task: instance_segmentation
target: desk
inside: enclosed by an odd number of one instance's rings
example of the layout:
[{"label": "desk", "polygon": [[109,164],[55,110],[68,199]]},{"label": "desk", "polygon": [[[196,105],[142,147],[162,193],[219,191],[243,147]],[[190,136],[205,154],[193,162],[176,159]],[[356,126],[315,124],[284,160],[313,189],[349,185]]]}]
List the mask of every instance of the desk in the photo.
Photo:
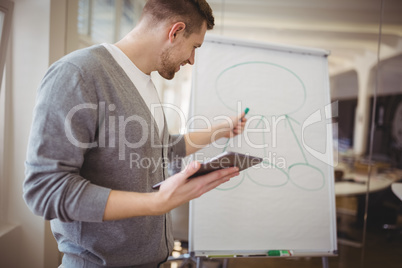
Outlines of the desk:
[{"label": "desk", "polygon": [[[343,179],[353,179],[355,182],[345,181],[340,181],[335,183],[335,193],[337,197],[348,196],[356,196],[357,200],[357,210],[355,214],[355,226],[359,228],[363,227],[364,222],[365,204],[365,196],[367,189],[368,174],[367,174],[349,172],[344,174]],[[384,194],[380,192],[387,189],[402,177],[402,171],[397,169],[383,173],[373,173],[370,178],[370,183],[369,190],[371,203],[376,205],[370,207],[372,212],[370,213],[381,211],[383,212],[382,207],[374,201],[372,200],[382,200]],[[361,243],[354,241],[357,239],[351,237],[343,231],[338,231],[338,241],[343,244],[360,247]],[[375,224],[381,219],[373,219]],[[346,212],[340,211],[341,214]]]},{"label": "desk", "polygon": [[[335,195],[338,196],[361,195],[366,193],[367,189],[368,174],[348,173],[344,175],[344,179],[345,178],[355,179],[355,182],[341,181],[335,183]],[[379,191],[386,189],[392,185],[395,181],[399,180],[402,176],[402,170],[395,170],[397,171],[376,174],[372,174],[370,180],[370,187],[369,192],[371,193]]]}]

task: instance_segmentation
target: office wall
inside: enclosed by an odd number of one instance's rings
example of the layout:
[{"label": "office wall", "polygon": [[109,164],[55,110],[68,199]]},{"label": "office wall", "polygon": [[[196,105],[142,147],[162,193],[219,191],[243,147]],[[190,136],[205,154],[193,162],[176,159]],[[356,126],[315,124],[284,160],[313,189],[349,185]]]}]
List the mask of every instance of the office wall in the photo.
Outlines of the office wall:
[{"label": "office wall", "polygon": [[13,256],[8,257],[7,263],[3,263],[0,258],[0,267],[24,267],[37,268],[58,267],[59,255],[54,240],[51,235],[48,223],[41,218],[31,213],[22,198],[22,186],[24,177],[26,149],[32,120],[32,113],[34,106],[37,88],[52,59],[59,57],[63,50],[64,42],[59,41],[65,37],[65,28],[66,0],[15,0],[10,46],[8,51],[9,55],[6,65],[7,70],[6,77],[6,86],[8,103],[6,108],[8,113],[5,137],[7,146],[6,151],[6,177],[8,186],[6,212],[7,223],[19,226],[16,230],[20,233],[12,235],[21,239],[7,239],[10,235],[0,236],[0,248],[8,247],[12,248],[18,246],[18,251],[12,252]]}]

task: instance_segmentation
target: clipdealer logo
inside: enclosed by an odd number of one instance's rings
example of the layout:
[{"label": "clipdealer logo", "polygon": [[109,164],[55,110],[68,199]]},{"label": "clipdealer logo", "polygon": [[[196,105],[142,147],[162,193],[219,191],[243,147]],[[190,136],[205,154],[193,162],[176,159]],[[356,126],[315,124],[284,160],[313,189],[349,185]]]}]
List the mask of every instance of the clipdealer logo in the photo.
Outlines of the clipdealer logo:
[{"label": "clipdealer logo", "polygon": [[[126,148],[136,149],[144,146],[151,138],[151,146],[154,148],[162,147],[161,143],[155,143],[153,130],[154,132],[156,128],[154,119],[149,122],[140,116],[134,115],[126,117],[122,115],[118,116],[113,114],[116,110],[116,106],[113,104],[106,105],[105,101],[98,104],[90,103],[85,103],[77,105],[70,110],[67,115],[64,122],[64,127],[66,136],[70,143],[77,147],[86,149],[98,147],[109,147],[113,148],[118,147],[119,160],[126,160]],[[178,115],[181,126],[181,130],[186,133],[194,131],[201,132],[212,132],[214,123],[225,123],[226,127],[214,131],[211,136],[211,142],[209,145],[199,144],[188,136],[186,142],[195,148],[212,147],[216,149],[225,149],[229,147],[236,148],[242,148],[242,140],[245,142],[247,147],[254,149],[260,149],[264,150],[284,146],[277,143],[278,136],[281,122],[289,122],[289,118],[283,115],[279,116],[274,115],[270,118],[259,115],[249,115],[244,132],[242,134],[242,138],[228,139],[226,144],[219,143],[215,138],[221,132],[233,128],[233,117],[218,115],[211,120],[205,116],[198,115],[186,120],[185,115],[179,107],[169,104],[151,104],[151,110],[159,109],[170,110]],[[325,106],[324,111],[325,116],[322,116],[321,108],[308,116],[301,125],[301,147],[315,158],[327,164],[336,166],[338,162],[337,154],[332,160],[333,152],[331,146],[332,135],[333,133],[332,128],[336,129],[336,123],[330,122],[326,124],[325,152],[321,152],[308,144],[309,139],[306,134],[309,127],[326,120],[330,120],[338,116],[338,103],[334,102]],[[77,130],[73,128],[74,120],[79,120],[78,117],[93,112],[88,110],[96,110],[98,119],[98,136],[97,141],[89,142],[79,141],[74,135]],[[130,142],[126,135],[126,128],[129,123],[136,123],[140,131],[135,135],[136,139],[135,142]],[[268,143],[267,139],[262,143],[252,138],[254,134],[267,135],[269,132],[271,139]],[[275,152],[268,152],[263,155],[273,156],[273,158],[279,158]],[[243,110],[239,101],[237,111],[238,115]],[[181,140],[176,140],[171,143],[163,146],[173,146]],[[257,121],[262,127],[257,128],[252,127]],[[281,161],[285,167],[287,162],[281,158]],[[130,160],[137,159],[135,154]],[[106,127],[106,117],[108,123]],[[272,159],[268,162],[272,163]]]},{"label": "clipdealer logo", "polygon": [[[301,132],[301,139],[304,149],[308,152],[315,158],[329,165],[333,166],[337,166],[339,160],[338,153],[338,149],[334,148],[335,150],[331,147],[332,142],[331,141],[338,137],[338,123],[333,120],[338,117],[338,101],[332,103],[325,106],[324,111],[325,116],[322,115],[322,110],[320,109],[314,112],[306,118],[302,125]],[[317,123],[321,123],[325,120],[326,122],[326,135],[325,150],[322,152],[313,148],[307,144],[306,139],[305,133],[307,128]],[[334,147],[336,147],[338,142],[334,141]]]},{"label": "clipdealer logo", "polygon": [[[77,105],[70,110],[67,115],[64,122],[64,127],[67,138],[71,144],[77,147],[86,149],[90,148],[101,147],[101,148],[106,147],[106,128],[105,124],[106,108],[106,102],[100,102],[99,105],[91,103],[85,103]],[[149,134],[148,124],[145,119],[137,115],[132,115],[126,118],[123,116],[118,116],[118,138],[119,160],[125,160],[125,147],[134,148],[141,148],[147,141]],[[99,135],[98,140],[90,143],[86,142],[82,142],[76,139],[73,134],[73,117],[80,111],[86,109],[99,110],[98,115]],[[129,142],[126,137],[126,125],[131,122],[136,122],[141,125],[142,134],[140,139],[134,143]],[[108,136],[109,134],[108,146],[112,148],[116,147],[116,116],[109,115],[108,119],[109,123],[108,128]],[[115,111],[116,107],[113,103],[108,106],[108,111],[111,112]]]}]

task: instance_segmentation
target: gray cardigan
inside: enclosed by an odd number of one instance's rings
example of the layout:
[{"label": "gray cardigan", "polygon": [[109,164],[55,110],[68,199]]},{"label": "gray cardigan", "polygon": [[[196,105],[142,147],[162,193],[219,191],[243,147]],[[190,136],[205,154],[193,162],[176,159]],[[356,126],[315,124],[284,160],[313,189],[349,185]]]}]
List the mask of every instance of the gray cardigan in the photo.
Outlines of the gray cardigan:
[{"label": "gray cardigan", "polygon": [[173,243],[170,215],[138,217],[116,221],[101,222],[110,189],[138,192],[151,192],[154,184],[167,178],[167,160],[185,156],[185,144],[182,136],[171,136],[165,127],[163,137],[159,137],[156,124],[147,106],[137,90],[123,70],[103,46],[98,45],[71,53],[52,65],[43,79],[38,92],[29,142],[26,163],[26,178],[23,186],[25,202],[33,212],[49,220],[60,251],[64,253],[63,263],[64,267],[89,267],[110,266],[117,267],[141,265],[152,267],[166,258],[172,249]]}]

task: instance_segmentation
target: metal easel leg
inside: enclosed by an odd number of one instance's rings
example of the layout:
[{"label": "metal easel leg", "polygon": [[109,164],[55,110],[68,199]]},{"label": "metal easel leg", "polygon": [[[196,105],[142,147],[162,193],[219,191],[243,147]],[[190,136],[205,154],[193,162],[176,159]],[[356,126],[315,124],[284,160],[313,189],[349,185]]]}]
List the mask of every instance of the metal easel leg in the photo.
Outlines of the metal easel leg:
[{"label": "metal easel leg", "polygon": [[325,268],[329,268],[329,266],[328,257],[322,257],[322,267]]},{"label": "metal easel leg", "polygon": [[227,268],[228,266],[229,259],[225,258],[223,261],[223,263],[222,268]]},{"label": "metal easel leg", "polygon": [[197,257],[196,266],[196,268],[202,268],[202,257]]}]

